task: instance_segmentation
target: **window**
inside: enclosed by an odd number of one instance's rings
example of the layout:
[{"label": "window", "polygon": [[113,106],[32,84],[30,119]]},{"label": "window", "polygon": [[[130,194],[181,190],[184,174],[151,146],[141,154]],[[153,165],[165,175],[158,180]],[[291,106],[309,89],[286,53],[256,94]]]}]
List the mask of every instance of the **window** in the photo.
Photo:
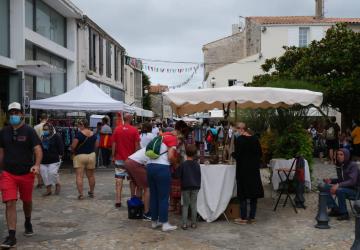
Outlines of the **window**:
[{"label": "window", "polygon": [[128,88],[127,83],[128,85],[127,78],[127,70],[125,67],[124,72],[124,89],[126,92]]},{"label": "window", "polygon": [[[66,90],[65,86],[66,82],[66,73],[53,73],[46,77],[36,77],[36,92],[49,95],[58,95],[64,93]],[[35,59],[37,60],[44,61],[48,63],[65,72],[66,68],[66,60],[50,53],[42,49],[33,46],[35,51]],[[40,95],[44,98],[45,96]]]},{"label": "window", "polygon": [[111,44],[108,40],[106,43],[106,76],[110,78],[111,78]]},{"label": "window", "polygon": [[129,81],[130,87],[130,96],[134,96],[134,76],[133,72],[130,72],[130,83]]},{"label": "window", "polygon": [[10,4],[9,0],[1,0],[0,3],[0,51],[0,55],[7,57],[10,57]]},{"label": "window", "polygon": [[[35,23],[35,31],[62,46],[66,47],[66,18],[61,15],[40,0],[36,0]],[[30,16],[29,19],[30,21]]]},{"label": "window", "polygon": [[114,67],[115,81],[118,81],[119,77],[118,76],[118,52],[117,47],[114,46]]},{"label": "window", "polygon": [[90,27],[89,29],[89,69],[95,72],[96,70],[96,34]]},{"label": "window", "polygon": [[34,30],[34,1],[32,0],[26,0],[25,5],[25,21],[26,27],[32,30]]},{"label": "window", "polygon": [[307,47],[309,43],[309,30],[311,30],[307,27],[300,27],[299,30],[299,47]]},{"label": "window", "polygon": [[231,86],[235,86],[236,84],[236,79],[230,79],[232,80],[228,80],[228,86],[230,87]]},{"label": "window", "polygon": [[103,41],[102,37],[99,36],[99,71],[100,75],[103,75]]}]

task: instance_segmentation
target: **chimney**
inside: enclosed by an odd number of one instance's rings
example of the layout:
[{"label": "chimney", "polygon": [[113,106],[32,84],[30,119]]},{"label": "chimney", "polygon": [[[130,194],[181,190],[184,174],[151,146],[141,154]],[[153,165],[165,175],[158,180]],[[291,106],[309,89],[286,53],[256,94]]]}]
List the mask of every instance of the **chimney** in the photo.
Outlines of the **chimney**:
[{"label": "chimney", "polygon": [[315,0],[316,4],[316,10],[315,17],[316,19],[320,19],[324,18],[324,0]]}]

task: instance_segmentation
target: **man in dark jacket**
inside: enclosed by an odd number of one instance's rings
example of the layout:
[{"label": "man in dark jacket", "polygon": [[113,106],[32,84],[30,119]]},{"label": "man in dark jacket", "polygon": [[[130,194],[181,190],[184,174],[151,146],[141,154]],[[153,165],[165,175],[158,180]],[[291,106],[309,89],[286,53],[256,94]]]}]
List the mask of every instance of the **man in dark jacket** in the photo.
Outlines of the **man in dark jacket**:
[{"label": "man in dark jacket", "polygon": [[[357,192],[356,188],[360,183],[360,177],[358,168],[356,163],[350,161],[350,153],[346,148],[342,148],[337,151],[336,158],[337,160],[336,165],[337,165],[336,169],[338,178],[334,179],[327,179],[323,180],[329,185],[327,185],[329,193],[328,198],[328,206],[331,210],[329,216],[337,217],[338,220],[348,220],[349,217],[346,205],[346,198],[355,198]],[[336,195],[338,202],[338,206],[336,203],[332,195]]]}]

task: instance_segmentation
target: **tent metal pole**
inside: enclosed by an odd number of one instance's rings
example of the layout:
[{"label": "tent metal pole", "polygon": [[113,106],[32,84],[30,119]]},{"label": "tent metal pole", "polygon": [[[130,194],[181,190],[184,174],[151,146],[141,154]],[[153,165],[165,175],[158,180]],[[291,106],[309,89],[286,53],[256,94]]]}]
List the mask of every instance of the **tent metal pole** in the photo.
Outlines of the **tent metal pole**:
[{"label": "tent metal pole", "polygon": [[237,102],[235,101],[234,103],[235,105],[234,109],[235,107],[235,124],[237,122],[238,118],[238,113],[237,106]]}]

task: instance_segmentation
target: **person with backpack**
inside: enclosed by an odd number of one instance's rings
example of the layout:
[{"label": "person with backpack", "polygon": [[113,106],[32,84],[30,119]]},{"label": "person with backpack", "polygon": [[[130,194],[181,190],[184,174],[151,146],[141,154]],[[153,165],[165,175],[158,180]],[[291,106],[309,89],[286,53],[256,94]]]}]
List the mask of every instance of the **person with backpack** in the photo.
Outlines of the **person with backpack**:
[{"label": "person with backpack", "polygon": [[176,163],[176,151],[177,141],[175,130],[174,133],[170,132],[166,132],[161,135],[156,137],[147,145],[145,154],[150,158],[147,163],[147,173],[148,183],[150,190],[150,206],[152,225],[153,230],[154,229],[162,226],[162,231],[170,231],[175,230],[178,228],[170,224],[168,220],[168,213],[170,189],[171,178],[170,165]]},{"label": "person with backpack", "polygon": [[336,119],[335,117],[331,117],[330,122],[329,122],[325,132],[326,145],[327,145],[328,152],[328,156],[331,164],[334,164],[335,162],[336,156],[336,152],[339,148],[339,134],[340,128],[338,124],[336,123]]}]

